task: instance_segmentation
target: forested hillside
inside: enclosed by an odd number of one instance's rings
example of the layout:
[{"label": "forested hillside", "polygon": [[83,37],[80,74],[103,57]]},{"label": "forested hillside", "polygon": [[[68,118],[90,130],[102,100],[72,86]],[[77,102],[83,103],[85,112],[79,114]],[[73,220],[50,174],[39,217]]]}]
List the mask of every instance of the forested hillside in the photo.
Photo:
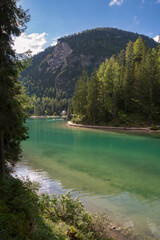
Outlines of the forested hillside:
[{"label": "forested hillside", "polygon": [[102,63],[98,69],[93,71],[90,78],[85,71],[77,82],[73,100],[73,106],[75,116],[73,120],[77,123],[98,124],[106,125],[111,124],[116,126],[123,125],[133,126],[138,125],[149,125],[158,124],[160,120],[160,46],[152,49],[146,47],[146,45],[142,38],[138,38],[135,42],[129,41],[125,50],[121,51],[117,56],[114,55],[109,59]]},{"label": "forested hillside", "polygon": [[[100,28],[98,29],[89,30],[59,39],[57,45],[46,49],[46,50],[33,57],[31,66],[26,69],[22,74],[21,81],[26,88],[28,94],[34,98],[35,106],[31,113],[39,115],[51,115],[55,112],[59,112],[67,108],[71,109],[71,99],[73,96],[73,92],[77,81],[81,75],[84,68],[89,75],[93,70],[95,66],[99,66],[106,58],[109,59],[114,54],[118,54],[121,50],[125,48],[129,40],[134,42],[140,36],[137,34],[113,28]],[[157,43],[152,39],[145,36],[141,36],[147,46],[151,48],[156,47]]]}]

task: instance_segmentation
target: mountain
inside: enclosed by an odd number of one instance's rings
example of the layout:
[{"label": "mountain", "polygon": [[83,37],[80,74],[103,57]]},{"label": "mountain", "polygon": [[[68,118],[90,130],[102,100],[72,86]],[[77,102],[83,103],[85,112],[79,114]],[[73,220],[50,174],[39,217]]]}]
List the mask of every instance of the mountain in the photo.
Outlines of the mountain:
[{"label": "mountain", "polygon": [[160,43],[160,35],[158,35],[152,39],[154,39],[154,41],[155,41],[159,43]]},{"label": "mountain", "polygon": [[39,115],[44,114],[53,114],[53,112],[58,112],[67,109],[68,104],[71,100],[75,86],[75,84],[84,69],[90,74],[94,68],[99,66],[106,58],[110,58],[114,54],[116,54],[126,47],[127,44],[130,40],[134,42],[140,35],[145,42],[147,46],[151,48],[156,47],[157,43],[152,39],[146,36],[113,28],[96,28],[98,29],[88,30],[69,36],[58,39],[57,45],[46,49],[45,51],[34,56],[32,60],[32,65],[22,72],[21,77],[22,84],[26,87],[28,94],[36,96],[36,104],[35,113]]}]

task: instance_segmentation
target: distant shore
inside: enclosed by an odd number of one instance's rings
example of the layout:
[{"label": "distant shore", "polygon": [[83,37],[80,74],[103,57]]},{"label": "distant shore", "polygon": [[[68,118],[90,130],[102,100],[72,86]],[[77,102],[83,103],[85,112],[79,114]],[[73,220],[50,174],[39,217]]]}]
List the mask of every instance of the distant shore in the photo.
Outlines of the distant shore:
[{"label": "distant shore", "polygon": [[77,124],[73,123],[70,121],[68,121],[68,125],[72,127],[86,128],[93,129],[101,130],[120,131],[135,132],[146,132],[150,133],[154,132],[155,133],[160,133],[160,130],[151,130],[151,127],[142,127],[144,128],[140,127],[121,127],[107,126],[103,126],[89,125]]},{"label": "distant shore", "polygon": [[[133,132],[141,132],[156,133],[160,133],[160,130],[152,130],[151,127],[132,127],[124,126],[120,127],[110,126],[106,126],[92,125],[88,125],[72,123],[71,121],[68,121],[68,126],[75,127],[83,128],[94,129],[108,131],[116,131]],[[65,120],[67,119],[67,118],[66,114],[65,116],[57,116],[59,115],[52,116],[54,115],[50,116],[45,116],[41,115],[43,116],[30,116],[30,119],[43,119],[50,118],[54,119],[61,118]]]},{"label": "distant shore", "polygon": [[31,116],[28,118],[33,119],[41,119],[50,118],[55,119],[60,118],[67,119],[67,117],[65,114],[64,116],[54,115],[50,116],[48,115],[43,116],[45,115],[38,116],[34,115],[36,116]]}]

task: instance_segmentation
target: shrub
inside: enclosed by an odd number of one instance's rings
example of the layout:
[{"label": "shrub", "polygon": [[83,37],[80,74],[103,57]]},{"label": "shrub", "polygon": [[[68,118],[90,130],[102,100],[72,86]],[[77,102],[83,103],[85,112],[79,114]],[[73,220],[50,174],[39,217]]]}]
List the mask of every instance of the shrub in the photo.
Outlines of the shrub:
[{"label": "shrub", "polygon": [[6,180],[5,184],[0,183],[0,239],[7,240],[50,240],[52,239],[65,240],[69,239],[74,240],[108,240],[105,224],[104,225],[105,219],[97,215],[90,215],[85,209],[81,201],[77,198],[73,199],[70,193],[59,195],[53,195],[51,196],[47,194],[38,195],[37,192],[39,185],[28,180],[23,182],[17,179],[11,177]]},{"label": "shrub", "polygon": [[48,194],[42,194],[39,200],[39,206],[41,210],[45,215],[48,218],[54,222],[58,222],[60,220],[65,222],[70,226],[67,231],[66,234],[70,239],[102,239],[107,240],[107,233],[104,222],[106,223],[106,219],[104,216],[92,215],[87,212],[84,207],[81,201],[78,200],[78,198],[73,199],[71,196],[70,192],[66,193],[68,194],[63,194],[58,196],[56,195],[49,196]]},{"label": "shrub", "polygon": [[32,183],[29,181],[25,182],[21,182],[20,180],[9,177],[4,183],[0,183],[0,235],[1,239],[5,240],[12,239],[16,240],[29,239],[31,236],[34,229],[35,221],[37,217],[38,211],[38,206],[37,204],[38,200],[38,196],[36,193],[37,185]]},{"label": "shrub", "polygon": [[155,125],[152,125],[151,128],[151,130],[159,130],[159,127]]}]

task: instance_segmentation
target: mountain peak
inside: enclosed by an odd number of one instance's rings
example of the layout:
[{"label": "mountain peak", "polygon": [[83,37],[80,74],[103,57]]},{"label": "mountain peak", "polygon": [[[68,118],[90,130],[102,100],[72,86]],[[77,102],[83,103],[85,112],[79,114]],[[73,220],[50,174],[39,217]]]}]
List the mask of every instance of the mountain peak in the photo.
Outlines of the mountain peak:
[{"label": "mountain peak", "polygon": [[153,38],[154,40],[155,41],[159,43],[160,43],[160,34]]}]

